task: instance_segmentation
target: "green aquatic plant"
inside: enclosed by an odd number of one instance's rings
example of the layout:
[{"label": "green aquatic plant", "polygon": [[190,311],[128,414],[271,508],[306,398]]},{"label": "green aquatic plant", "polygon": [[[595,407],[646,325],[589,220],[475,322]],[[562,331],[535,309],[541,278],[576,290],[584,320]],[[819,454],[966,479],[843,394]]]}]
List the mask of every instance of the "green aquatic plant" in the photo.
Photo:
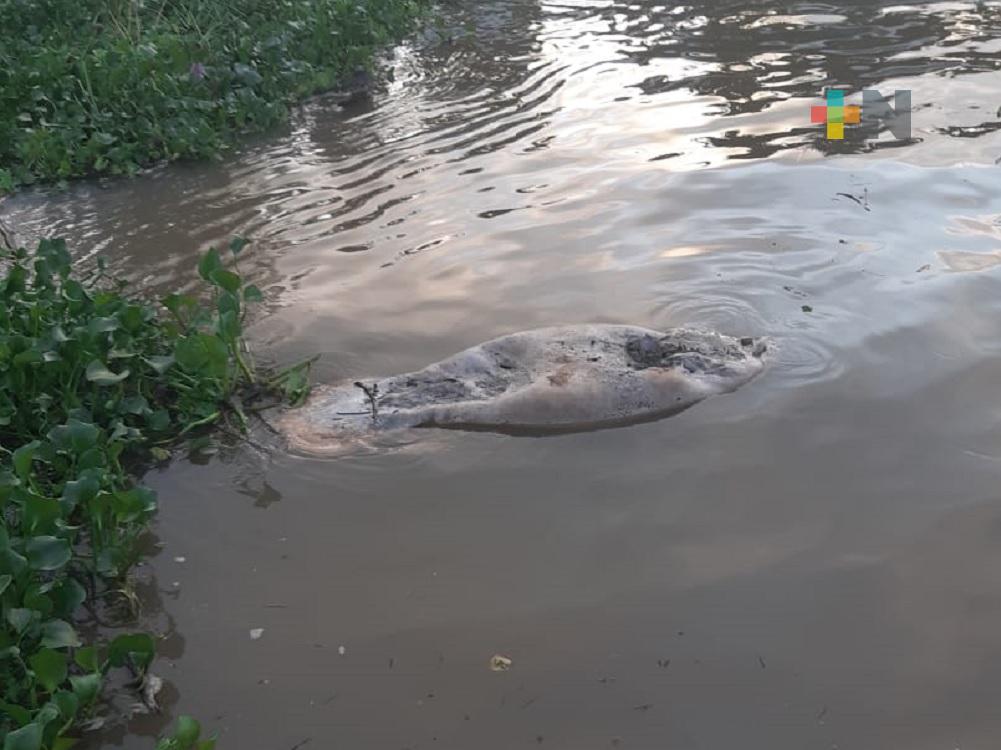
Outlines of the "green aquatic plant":
[{"label": "green aquatic plant", "polygon": [[[308,389],[308,361],[271,375],[257,372],[243,335],[247,305],[263,298],[259,288],[246,283],[215,248],[202,257],[197,270],[210,291],[204,298],[172,293],[159,306],[127,291],[125,284],[110,277],[102,264],[85,279],[72,273],[70,254],[62,240],[43,240],[33,255],[21,249],[0,254],[0,646],[0,744],[4,750],[60,750],[71,746],[73,727],[91,714],[109,670],[127,667],[141,682],[155,655],[155,640],[145,632],[120,635],[107,643],[84,643],[74,624],[79,613],[126,589],[122,582],[139,555],[138,542],[156,509],[156,494],[136,479],[149,463],[169,457],[172,445],[218,424],[242,431],[248,425],[247,404],[266,398],[302,399]],[[232,265],[246,243],[237,238],[228,247]],[[189,725],[180,737],[191,737]]]},{"label": "green aquatic plant", "polygon": [[201,739],[201,726],[196,720],[189,716],[182,715],[178,718],[174,728],[170,735],[161,739],[156,746],[156,750],[211,750],[215,748],[216,743],[215,738]]},{"label": "green aquatic plant", "polygon": [[369,65],[377,49],[405,33],[430,3],[424,0],[87,0],[0,0],[0,172],[0,194],[19,185],[86,175],[131,173],[157,161],[215,156],[231,145],[240,133],[268,128],[287,119],[290,105],[313,93],[340,87],[361,67]]}]

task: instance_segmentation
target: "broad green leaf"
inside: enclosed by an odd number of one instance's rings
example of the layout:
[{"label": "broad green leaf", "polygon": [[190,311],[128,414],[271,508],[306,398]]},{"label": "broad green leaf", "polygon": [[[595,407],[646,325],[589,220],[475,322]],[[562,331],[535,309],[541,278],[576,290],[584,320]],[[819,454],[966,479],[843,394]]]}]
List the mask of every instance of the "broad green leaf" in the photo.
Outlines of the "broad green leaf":
[{"label": "broad green leaf", "polygon": [[41,645],[45,647],[52,648],[79,647],[81,643],[77,634],[73,627],[68,622],[54,618],[43,623],[41,628],[42,634]]},{"label": "broad green leaf", "polygon": [[217,269],[211,273],[210,282],[233,294],[237,293],[241,285],[241,279],[236,273],[223,269]]},{"label": "broad green leaf", "polygon": [[70,418],[66,424],[54,427],[48,434],[48,438],[58,450],[70,451],[79,454],[96,444],[100,433],[99,428],[90,423]]},{"label": "broad green leaf", "polygon": [[28,724],[31,720],[31,713],[23,707],[8,703],[0,700],[0,712],[4,713],[11,717],[18,726],[23,726]]},{"label": "broad green leaf", "polygon": [[155,655],[155,645],[152,637],[144,633],[118,635],[111,643],[109,647],[108,658],[112,666],[120,667],[125,665],[130,654],[138,669],[144,670],[150,665]]},{"label": "broad green leaf", "polygon": [[125,491],[118,491],[113,494],[112,506],[115,511],[116,516],[120,522],[130,522],[144,519],[153,513],[156,509],[156,493],[148,488],[138,486]]},{"label": "broad green leaf", "polygon": [[92,319],[88,323],[88,332],[94,335],[108,332],[120,329],[120,321],[115,317],[97,317]]},{"label": "broad green leaf", "polygon": [[232,293],[224,290],[219,296],[217,303],[217,309],[220,315],[231,314],[237,316],[240,314],[240,299],[237,293]]},{"label": "broad green leaf", "polygon": [[241,327],[237,315],[230,310],[219,315],[217,323],[217,328],[219,336],[224,341],[230,344],[235,344],[241,333]]},{"label": "broad green leaf", "polygon": [[189,295],[173,293],[162,299],[162,304],[173,314],[179,318],[184,319],[197,309],[198,304],[196,299]]},{"label": "broad green leaf", "polygon": [[189,748],[198,740],[201,730],[199,722],[189,715],[182,715],[177,718],[176,726],[173,733],[174,738],[179,741],[182,748]]},{"label": "broad green leaf", "polygon": [[97,472],[93,469],[82,472],[78,479],[66,482],[63,489],[62,496],[64,508],[69,513],[76,507],[89,501],[100,489],[100,482]]},{"label": "broad green leaf", "polygon": [[0,597],[4,593],[13,579],[11,575],[7,574],[4,575],[0,575]]},{"label": "broad green leaf", "polygon": [[149,404],[145,397],[139,395],[135,395],[122,400],[121,405],[122,410],[129,414],[140,415],[148,413],[150,410]]},{"label": "broad green leaf", "polygon": [[77,665],[88,672],[98,672],[100,668],[98,655],[96,647],[92,646],[84,646],[86,647],[77,648],[74,653],[74,659]]},{"label": "broad green leaf", "polygon": [[206,281],[211,282],[213,273],[223,268],[220,256],[218,252],[215,248],[210,248],[208,252],[203,255],[199,262],[198,267],[200,276]]},{"label": "broad green leaf", "polygon": [[68,576],[55,585],[49,594],[54,604],[53,614],[71,620],[76,610],[86,599],[86,591],[78,581]]},{"label": "broad green leaf", "polygon": [[39,750],[42,746],[43,728],[40,724],[32,723],[12,732],[8,733],[4,740],[3,750]]},{"label": "broad green leaf", "polygon": [[12,461],[15,472],[22,482],[26,482],[30,473],[32,460],[36,451],[41,444],[37,439],[23,445],[13,452]]},{"label": "broad green leaf", "polygon": [[[74,693],[64,690],[60,690],[52,695],[52,701],[58,709],[64,723],[72,721],[75,717],[79,708],[79,699]],[[72,745],[64,745],[64,747],[69,747]],[[56,744],[54,748],[58,746],[58,740]]]},{"label": "broad green leaf", "polygon": [[240,84],[251,88],[258,85],[263,81],[263,77],[257,71],[254,67],[241,63],[237,62],[233,64],[233,72],[235,77]]},{"label": "broad green leaf", "polygon": [[175,350],[175,354],[178,364],[187,372],[215,378],[223,377],[228,369],[229,361],[229,353],[225,343],[218,336],[202,333],[195,333],[178,340]]},{"label": "broad green leaf", "polygon": [[105,364],[96,359],[89,363],[86,369],[86,379],[100,386],[105,386],[117,384],[128,377],[130,373],[128,368],[123,369],[120,373],[117,374],[108,369]]},{"label": "broad green leaf", "polygon": [[245,285],[243,292],[244,300],[248,302],[261,302],[264,298],[262,291],[255,285],[251,284],[246,286]]},{"label": "broad green leaf", "polygon": [[84,675],[71,675],[69,679],[73,692],[78,698],[81,704],[86,706],[91,704],[97,696],[100,690],[102,682],[102,677],[100,673],[92,673]]},{"label": "broad green leaf", "polygon": [[67,677],[67,656],[50,648],[44,648],[29,657],[29,662],[38,680],[49,693],[53,692]]},{"label": "broad green leaf", "polygon": [[175,358],[169,355],[154,355],[145,358],[145,360],[158,374],[162,374],[174,364]]},{"label": "broad green leaf", "polygon": [[247,239],[237,236],[232,238],[229,244],[229,248],[234,256],[239,254],[248,243]]},{"label": "broad green leaf", "polygon": [[62,517],[62,510],[59,501],[30,493],[22,492],[22,515],[21,522],[23,530],[30,534],[47,534],[56,531],[56,521]]},{"label": "broad green leaf", "polygon": [[38,536],[28,539],[25,548],[27,559],[32,569],[40,571],[52,571],[57,570],[66,564],[72,556],[72,550],[67,540],[51,536]]},{"label": "broad green leaf", "polygon": [[12,608],[7,611],[6,617],[9,623],[16,633],[23,633],[37,615],[35,611],[27,608]]},{"label": "broad green leaf", "polygon": [[50,584],[40,584],[37,582],[32,582],[26,589],[22,602],[22,606],[29,609],[35,610],[41,618],[46,618],[50,616],[54,607],[52,599],[46,594]]}]

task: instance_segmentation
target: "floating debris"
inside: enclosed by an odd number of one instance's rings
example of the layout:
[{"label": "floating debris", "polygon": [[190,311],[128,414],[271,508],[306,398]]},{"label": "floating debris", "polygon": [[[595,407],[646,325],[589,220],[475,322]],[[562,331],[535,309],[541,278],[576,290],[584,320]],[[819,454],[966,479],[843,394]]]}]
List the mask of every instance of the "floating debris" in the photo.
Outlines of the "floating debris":
[{"label": "floating debris", "polygon": [[508,671],[513,664],[511,659],[502,655],[494,655],[490,661],[490,670],[497,672]]}]

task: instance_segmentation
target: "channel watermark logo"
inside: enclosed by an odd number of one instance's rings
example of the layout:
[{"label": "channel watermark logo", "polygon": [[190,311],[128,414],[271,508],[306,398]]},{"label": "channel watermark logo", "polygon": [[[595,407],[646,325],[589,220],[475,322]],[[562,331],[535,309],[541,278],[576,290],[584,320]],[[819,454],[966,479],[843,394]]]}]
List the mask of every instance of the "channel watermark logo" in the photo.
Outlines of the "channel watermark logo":
[{"label": "channel watermark logo", "polygon": [[862,104],[846,104],[845,98],[846,92],[840,89],[828,88],[825,92],[826,105],[811,106],[811,122],[826,125],[826,136],[828,140],[845,140],[845,126],[860,126],[864,137],[876,137],[881,127],[885,127],[897,140],[911,140],[911,92],[907,90],[895,90],[892,105],[890,99],[874,89],[862,90]]}]

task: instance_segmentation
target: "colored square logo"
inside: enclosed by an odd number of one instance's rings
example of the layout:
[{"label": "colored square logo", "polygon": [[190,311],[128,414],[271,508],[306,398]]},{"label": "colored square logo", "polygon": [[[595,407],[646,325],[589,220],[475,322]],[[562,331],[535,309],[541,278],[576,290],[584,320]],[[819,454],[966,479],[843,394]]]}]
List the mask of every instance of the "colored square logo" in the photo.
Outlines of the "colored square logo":
[{"label": "colored square logo", "polygon": [[844,140],[844,128],[846,124],[855,125],[861,123],[861,107],[854,105],[845,105],[845,91],[834,89],[828,89],[825,93],[826,105],[811,106],[811,122],[817,124],[826,124],[826,137],[830,140]]}]

